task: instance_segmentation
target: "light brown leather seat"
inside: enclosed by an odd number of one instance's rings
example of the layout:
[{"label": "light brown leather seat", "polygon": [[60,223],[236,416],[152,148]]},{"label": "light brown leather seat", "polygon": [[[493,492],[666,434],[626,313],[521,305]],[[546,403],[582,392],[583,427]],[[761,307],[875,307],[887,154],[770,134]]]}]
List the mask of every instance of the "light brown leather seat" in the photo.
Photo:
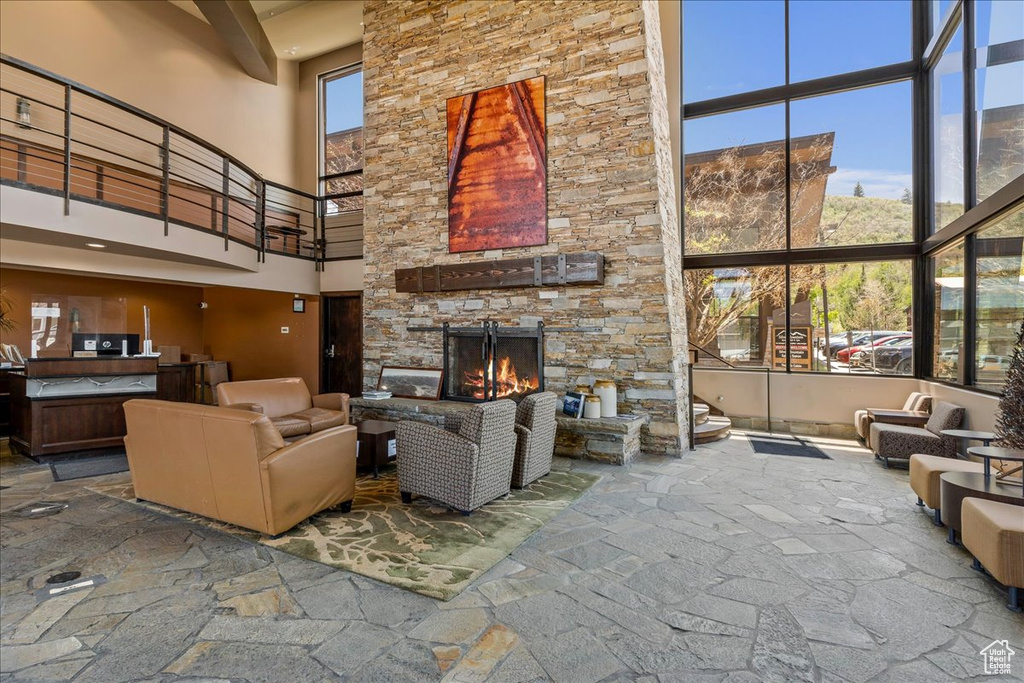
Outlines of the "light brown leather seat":
[{"label": "light brown leather seat", "polygon": [[940,492],[940,475],[946,472],[983,472],[983,463],[968,460],[923,454],[913,454],[910,458],[910,481],[911,487],[922,502],[930,508],[937,512],[941,509]]},{"label": "light brown leather seat", "polygon": [[339,505],[350,510],[355,488],[356,426],[342,426],[324,430],[288,445],[266,415],[220,407],[134,398],[124,404],[127,425],[126,448],[136,497],[272,535],[280,534],[317,512]]},{"label": "light brown leather seat", "polygon": [[963,545],[995,579],[1010,589],[1008,607],[1020,612],[1019,592],[1024,586],[1024,507],[1001,502],[977,498],[965,498],[962,503],[961,513],[961,532]]},{"label": "light brown leather seat", "polygon": [[227,382],[217,385],[218,402],[221,406],[266,414],[284,437],[301,436],[348,423],[349,408],[348,404],[349,396],[340,392],[312,396],[302,378],[282,378],[278,379]]}]

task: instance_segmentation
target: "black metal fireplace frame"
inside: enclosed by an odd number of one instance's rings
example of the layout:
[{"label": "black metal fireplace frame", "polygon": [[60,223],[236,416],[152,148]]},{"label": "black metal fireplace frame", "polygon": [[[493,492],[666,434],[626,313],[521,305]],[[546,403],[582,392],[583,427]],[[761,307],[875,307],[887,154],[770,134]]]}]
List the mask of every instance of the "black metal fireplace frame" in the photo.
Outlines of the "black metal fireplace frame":
[{"label": "black metal fireplace frame", "polygon": [[[533,338],[537,340],[537,366],[538,392],[545,391],[544,366],[544,323],[540,320],[534,328],[523,328],[501,327],[497,321],[486,320],[478,327],[451,327],[448,322],[442,324],[443,342],[443,366],[445,370],[443,384],[443,399],[477,403],[497,400],[497,386],[493,384],[489,386],[486,378],[497,376],[497,356],[499,338]],[[450,385],[450,345],[449,340],[453,337],[479,337],[481,341],[481,357],[484,362],[484,399],[478,399],[473,397],[454,395]],[[489,359],[491,373],[486,367]]]}]

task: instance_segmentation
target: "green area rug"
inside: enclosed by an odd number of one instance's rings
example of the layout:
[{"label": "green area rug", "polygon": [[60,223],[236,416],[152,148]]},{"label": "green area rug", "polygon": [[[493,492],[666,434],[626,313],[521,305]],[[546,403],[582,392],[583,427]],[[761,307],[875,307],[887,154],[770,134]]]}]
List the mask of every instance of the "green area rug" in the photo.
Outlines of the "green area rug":
[{"label": "green area rug", "polygon": [[[445,601],[457,595],[475,579],[511,553],[532,534],[588,490],[600,477],[580,472],[554,471],[522,490],[513,490],[509,496],[493,501],[466,517],[424,497],[414,497],[411,505],[402,504],[398,490],[396,472],[392,469],[375,480],[369,477],[359,478],[352,510],[348,515],[332,509],[319,513],[275,539],[240,527],[148,502],[136,504],[266,545],[293,555],[349,571]],[[87,487],[97,493],[136,503],[131,481],[124,483],[98,483]]]}]

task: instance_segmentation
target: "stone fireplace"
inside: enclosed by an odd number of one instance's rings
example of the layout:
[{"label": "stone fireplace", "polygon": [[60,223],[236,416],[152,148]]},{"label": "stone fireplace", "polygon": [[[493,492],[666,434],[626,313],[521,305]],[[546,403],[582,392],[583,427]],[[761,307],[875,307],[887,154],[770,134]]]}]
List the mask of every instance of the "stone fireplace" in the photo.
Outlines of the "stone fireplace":
[{"label": "stone fireplace", "polygon": [[[548,2],[480,3],[433,0],[411,3],[366,0],[364,6],[365,182],[363,306],[364,384],[373,387],[382,365],[446,369],[451,398],[471,401],[499,390],[524,395],[536,369],[537,388],[563,394],[579,385],[610,378],[618,385],[618,411],[644,415],[639,438],[646,453],[679,454],[685,447],[687,429],[686,338],[681,260],[658,5],[649,0],[590,0],[585,3]],[[535,76],[545,76],[547,132],[547,245],[451,254],[448,249],[446,99]],[[439,266],[460,266],[477,273],[476,265],[508,259],[554,258],[584,252],[603,255],[604,277],[599,283],[545,282],[505,288],[445,289],[434,276],[430,292],[425,279]],[[535,332],[541,320],[549,333],[538,339],[500,339],[489,355],[482,338],[482,320],[497,321],[499,332],[520,329]],[[419,286],[399,292],[397,269],[424,268]],[[472,329],[463,337],[418,333],[417,328],[442,328],[447,322],[451,329]],[[591,329],[586,334],[555,334],[557,328]],[[513,366],[518,390],[510,388]],[[526,350],[507,345],[527,341]]]},{"label": "stone fireplace", "polygon": [[444,397],[450,400],[479,402],[507,398],[517,401],[530,394],[544,390],[544,349],[543,324],[539,322],[535,328],[518,328],[504,327],[493,321],[487,321],[477,327],[452,327],[447,324],[443,325],[445,382]]}]

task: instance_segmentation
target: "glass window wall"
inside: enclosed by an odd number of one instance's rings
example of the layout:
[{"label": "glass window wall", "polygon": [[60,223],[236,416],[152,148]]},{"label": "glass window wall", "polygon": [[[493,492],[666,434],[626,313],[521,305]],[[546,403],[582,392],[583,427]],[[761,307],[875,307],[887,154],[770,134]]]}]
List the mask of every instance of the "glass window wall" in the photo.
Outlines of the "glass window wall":
[{"label": "glass window wall", "polygon": [[1020,205],[1016,210],[975,234],[976,272],[975,385],[991,391],[1001,391],[1020,325],[1024,323],[1024,205]]},{"label": "glass window wall", "polygon": [[934,231],[939,230],[964,213],[964,153],[963,149],[964,129],[963,27],[960,26],[946,47],[932,75],[932,136]]},{"label": "glass window wall", "polygon": [[964,314],[965,264],[964,246],[962,242],[930,258],[933,277],[933,332],[932,377],[963,383],[963,369],[961,363],[964,339]]},{"label": "glass window wall", "polygon": [[790,178],[792,247],[809,247],[910,242],[913,238],[912,107],[910,81],[794,101],[791,105]]}]

